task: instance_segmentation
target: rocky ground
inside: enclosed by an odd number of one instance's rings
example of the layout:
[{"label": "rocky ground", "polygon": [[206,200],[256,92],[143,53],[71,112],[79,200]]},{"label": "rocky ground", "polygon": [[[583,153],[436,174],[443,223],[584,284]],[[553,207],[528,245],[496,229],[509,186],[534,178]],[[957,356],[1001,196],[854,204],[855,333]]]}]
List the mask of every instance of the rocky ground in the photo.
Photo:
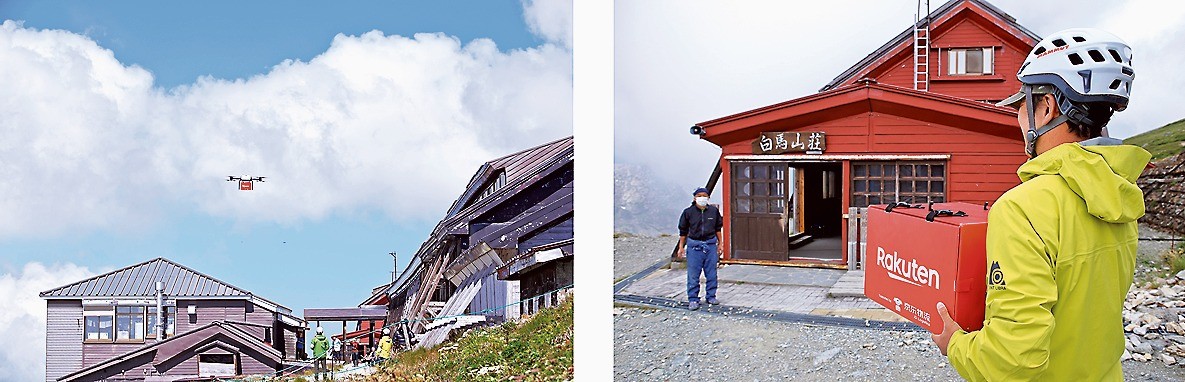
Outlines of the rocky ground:
[{"label": "rocky ground", "polygon": [[678,240],[678,236],[637,236],[629,234],[616,234],[614,242],[614,255],[613,259],[614,269],[614,282],[618,281],[643,270],[662,260],[668,259]]},{"label": "rocky ground", "polygon": [[[793,380],[944,381],[961,379],[934,347],[926,333],[893,332],[841,327],[816,326],[713,315],[696,312],[650,309],[621,306],[614,309],[614,379],[624,381],[717,380],[740,381]],[[1170,249],[1170,242],[1141,241],[1136,275],[1137,285],[1130,293],[1124,315],[1129,347],[1123,364],[1126,381],[1185,381],[1185,333],[1180,332],[1185,326],[1185,280],[1169,274],[1157,261],[1161,254]],[[676,237],[636,237],[620,235],[615,241],[614,278],[620,280],[667,257]],[[1141,227],[1141,237],[1167,237],[1160,233]]]}]

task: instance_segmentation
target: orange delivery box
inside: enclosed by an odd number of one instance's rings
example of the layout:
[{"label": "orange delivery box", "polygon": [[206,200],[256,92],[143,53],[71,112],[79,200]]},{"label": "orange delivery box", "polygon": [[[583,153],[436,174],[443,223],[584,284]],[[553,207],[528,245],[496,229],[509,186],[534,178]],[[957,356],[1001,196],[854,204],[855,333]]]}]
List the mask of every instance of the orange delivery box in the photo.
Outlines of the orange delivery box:
[{"label": "orange delivery box", "polygon": [[937,313],[936,304],[941,301],[945,304],[952,318],[965,330],[978,330],[983,326],[986,292],[986,237],[988,212],[986,205],[952,202],[927,205],[912,205],[901,203],[890,205],[870,205],[867,212],[867,226],[864,293],[867,297],[933,333],[941,333],[944,325]]}]

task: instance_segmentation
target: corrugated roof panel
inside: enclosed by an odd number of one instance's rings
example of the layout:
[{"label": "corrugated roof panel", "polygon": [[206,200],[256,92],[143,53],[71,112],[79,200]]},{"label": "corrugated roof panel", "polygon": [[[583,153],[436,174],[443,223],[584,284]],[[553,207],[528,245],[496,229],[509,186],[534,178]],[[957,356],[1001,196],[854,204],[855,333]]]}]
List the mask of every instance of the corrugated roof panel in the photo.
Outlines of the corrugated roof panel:
[{"label": "corrugated roof panel", "polygon": [[195,296],[209,297],[232,296],[247,296],[246,292],[234,286],[162,258],[151,260],[47,291],[42,293],[42,297],[135,297],[154,296],[156,292],[156,281],[163,281],[165,294],[188,297]]}]

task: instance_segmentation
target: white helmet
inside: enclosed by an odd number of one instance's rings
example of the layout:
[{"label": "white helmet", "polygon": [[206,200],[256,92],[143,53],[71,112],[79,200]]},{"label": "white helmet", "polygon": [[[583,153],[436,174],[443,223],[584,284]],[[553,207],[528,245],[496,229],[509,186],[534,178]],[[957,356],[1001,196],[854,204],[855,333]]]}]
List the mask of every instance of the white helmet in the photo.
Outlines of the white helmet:
[{"label": "white helmet", "polygon": [[[1028,55],[1017,75],[1022,85],[1021,91],[996,104],[1000,106],[1015,106],[1023,101],[1027,103],[1028,117],[1030,124],[1026,139],[1026,151],[1031,158],[1036,156],[1036,139],[1064,122],[1069,121],[1082,125],[1105,127],[1107,120],[1093,121],[1085,104],[1107,103],[1114,111],[1123,111],[1129,103],[1134,71],[1131,65],[1132,50],[1125,42],[1108,32],[1091,28],[1077,28],[1056,32],[1040,41]],[[1042,127],[1034,126],[1033,94],[1052,93],[1062,114]]]},{"label": "white helmet", "polygon": [[1131,48],[1117,36],[1098,29],[1088,28],[1076,28],[1057,32],[1040,41],[1026,58],[1017,76],[1022,83],[1031,85],[1042,84],[1051,84],[1073,101],[1078,103],[1105,102],[1113,104],[1116,111],[1125,110],[1129,100],[1134,73]]},{"label": "white helmet", "polygon": [[322,334],[324,330],[323,329],[323,328],[319,326],[316,328],[316,332],[319,334]]},{"label": "white helmet", "polygon": [[384,328],[383,330],[383,334],[385,335],[389,335],[390,333],[390,329],[388,328]]}]

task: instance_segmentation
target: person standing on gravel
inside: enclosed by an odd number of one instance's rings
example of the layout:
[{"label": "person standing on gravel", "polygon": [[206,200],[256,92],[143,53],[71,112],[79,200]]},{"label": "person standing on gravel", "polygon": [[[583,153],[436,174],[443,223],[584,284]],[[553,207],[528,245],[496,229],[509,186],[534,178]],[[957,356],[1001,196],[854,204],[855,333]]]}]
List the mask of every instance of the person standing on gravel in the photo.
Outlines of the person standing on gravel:
[{"label": "person standing on gravel", "polygon": [[1151,158],[1148,151],[1105,136],[1102,131],[1114,112],[1127,108],[1133,76],[1131,48],[1116,36],[1098,29],[1069,29],[1052,34],[1038,43],[1022,65],[1018,75],[1022,90],[997,105],[1018,107],[1018,119],[1030,159],[1017,170],[1022,183],[1000,196],[989,213],[987,239],[988,288],[983,329],[969,333],[960,329],[941,302],[936,308],[945,328],[932,339],[962,377],[975,381],[1100,381],[1123,380],[1120,359],[1125,347],[1122,312],[1127,291],[1132,284],[1137,246],[1137,219],[1145,213],[1142,191],[1134,183]]},{"label": "person standing on gravel", "polygon": [[682,212],[678,225],[680,236],[677,255],[687,260],[687,295],[690,310],[697,310],[699,306],[699,281],[701,272],[706,278],[705,294],[707,303],[713,305],[719,304],[716,295],[718,283],[717,276],[718,259],[723,253],[722,247],[718,247],[722,226],[722,215],[716,207],[708,204],[710,192],[705,188],[699,188],[693,192],[694,202]]}]

